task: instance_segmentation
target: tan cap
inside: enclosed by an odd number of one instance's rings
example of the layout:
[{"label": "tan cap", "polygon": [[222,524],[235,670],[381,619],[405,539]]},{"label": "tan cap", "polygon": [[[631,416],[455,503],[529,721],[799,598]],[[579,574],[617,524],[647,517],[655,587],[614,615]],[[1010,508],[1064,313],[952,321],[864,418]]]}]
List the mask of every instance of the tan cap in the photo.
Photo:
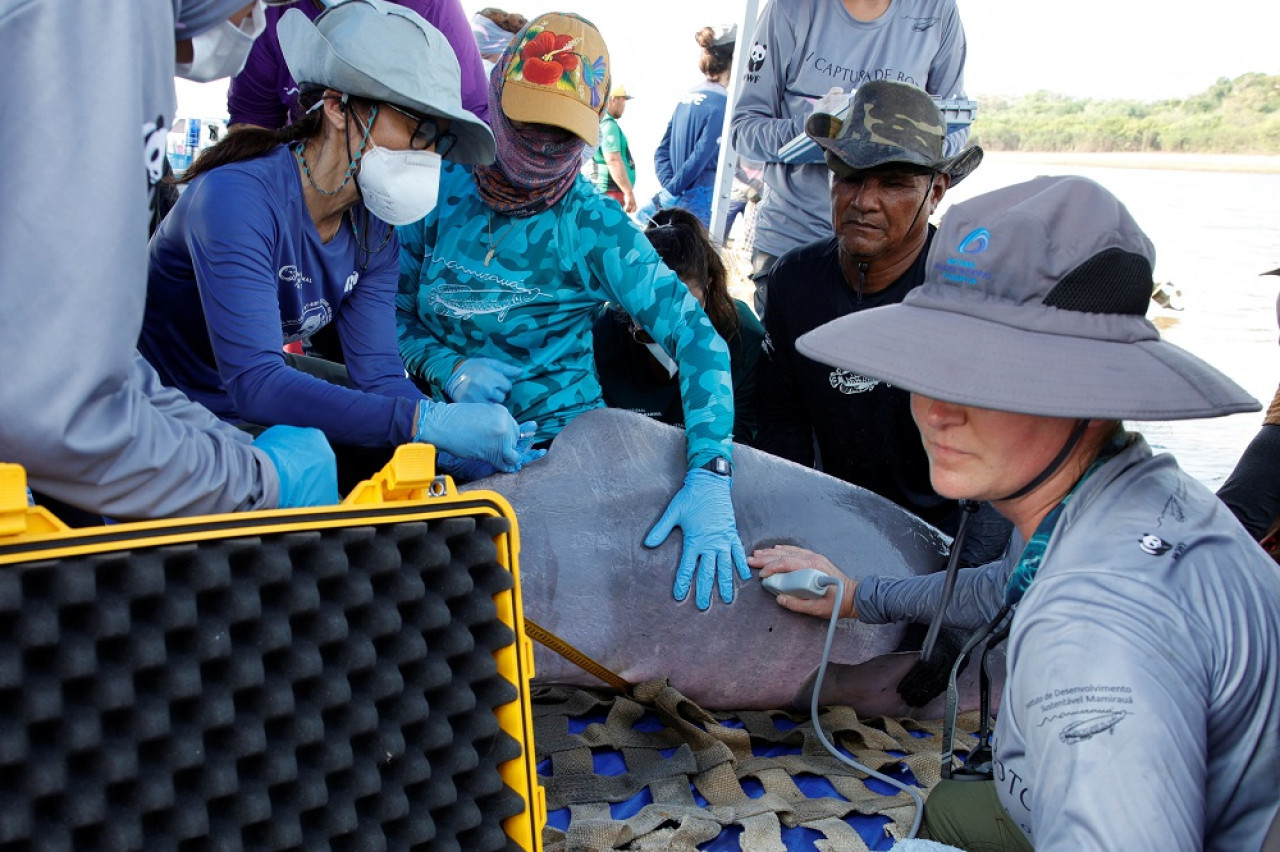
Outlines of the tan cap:
[{"label": "tan cap", "polygon": [[589,21],[571,13],[547,13],[531,21],[518,37],[510,63],[506,69],[501,98],[501,108],[509,120],[553,125],[568,130],[593,146],[598,143],[599,122],[611,81],[608,50],[600,33]]},{"label": "tan cap", "polygon": [[618,83],[613,85],[610,91],[610,98],[622,98],[627,100],[632,99],[624,85]]}]

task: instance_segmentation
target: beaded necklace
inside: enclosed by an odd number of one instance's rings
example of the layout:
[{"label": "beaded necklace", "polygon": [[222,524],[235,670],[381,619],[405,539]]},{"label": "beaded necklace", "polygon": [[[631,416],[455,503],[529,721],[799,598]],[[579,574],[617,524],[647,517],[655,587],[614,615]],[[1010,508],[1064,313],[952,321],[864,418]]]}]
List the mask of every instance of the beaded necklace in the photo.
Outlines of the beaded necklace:
[{"label": "beaded necklace", "polygon": [[[357,245],[364,253],[366,258],[381,251],[385,247],[394,231],[394,226],[388,225],[386,234],[376,248],[371,251],[367,245],[363,241],[353,213],[349,211],[347,213]],[[367,268],[367,261],[362,264],[362,268]]]},{"label": "beaded necklace", "polygon": [[[369,123],[365,128],[356,154],[350,161],[341,184],[332,191],[321,188],[315,181],[305,157],[305,141],[300,141],[294,146],[293,151],[304,174],[314,189],[323,195],[331,197],[338,194],[352,178],[361,159],[377,116],[378,104],[373,104]],[[389,225],[386,233],[377,247],[371,250],[363,239],[353,214],[349,209],[346,214],[357,246],[363,253],[366,260],[361,263],[362,269],[367,269],[367,258],[379,252],[385,247],[394,231],[394,227]]]},{"label": "beaded necklace", "polygon": [[352,160],[339,187],[331,191],[321,188],[314,179],[305,157],[305,144],[302,140],[293,147],[293,152],[304,174],[314,189],[323,195],[331,197],[337,195],[347,184],[351,179],[361,154],[357,154],[356,159]]},{"label": "beaded necklace", "polygon": [[[312,187],[318,192],[326,196],[333,196],[338,194],[352,178],[362,157],[374,124],[379,106],[375,103],[372,108],[369,124],[364,130],[361,141],[355,156],[351,158],[343,179],[339,187],[331,191],[321,188],[316,182],[309,168],[305,155],[305,140],[297,142],[293,149],[295,156]],[[324,102],[320,101],[317,106]]]}]

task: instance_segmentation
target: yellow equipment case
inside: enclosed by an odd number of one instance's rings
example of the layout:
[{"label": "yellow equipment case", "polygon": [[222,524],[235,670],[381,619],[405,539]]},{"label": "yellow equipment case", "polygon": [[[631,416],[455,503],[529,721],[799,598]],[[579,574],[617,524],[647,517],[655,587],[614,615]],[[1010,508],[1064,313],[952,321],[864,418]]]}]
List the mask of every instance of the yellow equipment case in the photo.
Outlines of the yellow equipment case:
[{"label": "yellow equipment case", "polygon": [[28,507],[23,469],[0,464],[0,849],[321,849],[540,850],[546,805],[535,772],[529,692],[533,655],[524,633],[517,565],[518,537],[513,512],[502,496],[484,491],[458,495],[448,477],[435,477],[433,448],[411,445],[338,507],[270,511],[69,530],[41,507]]}]

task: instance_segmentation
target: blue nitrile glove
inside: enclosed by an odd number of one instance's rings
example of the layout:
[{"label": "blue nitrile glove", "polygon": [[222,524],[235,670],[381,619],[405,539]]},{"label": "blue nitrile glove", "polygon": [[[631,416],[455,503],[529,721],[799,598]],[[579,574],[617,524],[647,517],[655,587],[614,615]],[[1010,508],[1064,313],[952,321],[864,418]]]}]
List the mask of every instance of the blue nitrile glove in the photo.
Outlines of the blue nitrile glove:
[{"label": "blue nitrile glove", "polygon": [[519,444],[525,436],[521,428],[503,406],[492,403],[445,403],[423,400],[418,406],[414,442],[434,444],[437,448],[462,459],[486,461],[499,471],[514,472],[523,463]]},{"label": "blue nitrile glove", "polygon": [[737,531],[731,496],[731,478],[701,468],[687,472],[683,487],[672,499],[663,515],[647,535],[644,544],[654,548],[664,542],[676,525],[680,526],[684,535],[683,551],[673,590],[675,599],[683,602],[696,575],[695,603],[701,611],[710,608],[713,579],[725,603],[731,603],[734,596],[734,569],[743,581],[751,579],[746,556]]},{"label": "blue nitrile glove", "polygon": [[295,508],[338,504],[340,500],[337,484],[336,457],[324,434],[319,429],[280,425],[275,425],[267,429],[254,439],[253,445],[268,455],[279,477],[279,508]]},{"label": "blue nitrile glove", "polygon": [[518,378],[524,370],[492,358],[478,357],[464,360],[454,371],[444,388],[446,395],[454,402],[481,402],[504,403],[512,386],[512,380]]},{"label": "blue nitrile glove", "polygon": [[[442,450],[438,450],[436,460],[437,469],[453,477],[461,483],[471,482],[499,472],[494,466],[485,461],[459,458]],[[529,463],[541,458],[546,454],[546,450],[530,448],[536,432],[536,422],[520,423],[521,439],[517,445],[519,460],[515,470],[519,470]]]}]

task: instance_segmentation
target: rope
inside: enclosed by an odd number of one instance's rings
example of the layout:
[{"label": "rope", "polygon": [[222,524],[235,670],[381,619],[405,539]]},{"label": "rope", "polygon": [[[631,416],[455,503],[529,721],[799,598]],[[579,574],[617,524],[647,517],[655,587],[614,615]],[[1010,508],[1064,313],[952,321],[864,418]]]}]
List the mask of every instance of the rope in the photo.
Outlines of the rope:
[{"label": "rope", "polygon": [[623,692],[629,691],[631,687],[630,683],[557,635],[526,616],[524,620],[526,635],[603,682]]}]

